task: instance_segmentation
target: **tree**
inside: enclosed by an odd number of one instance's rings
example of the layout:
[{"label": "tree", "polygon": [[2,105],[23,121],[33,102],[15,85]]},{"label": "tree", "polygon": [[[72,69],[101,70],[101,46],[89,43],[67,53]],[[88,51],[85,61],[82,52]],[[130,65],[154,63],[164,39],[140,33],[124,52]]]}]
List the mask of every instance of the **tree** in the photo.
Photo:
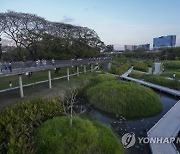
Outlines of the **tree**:
[{"label": "tree", "polygon": [[[91,52],[94,51],[99,51],[106,46],[104,44],[100,39],[95,31],[86,27],[81,27],[63,23],[53,22],[48,21],[43,18],[33,14],[21,13],[16,12],[12,11],[9,11],[5,13],[0,13],[0,27],[3,37],[8,37],[14,41],[19,52],[18,53],[19,58],[22,59],[23,56],[21,51],[23,47],[26,49],[33,60],[43,57],[50,57],[60,55],[63,57],[67,57],[69,54],[71,58],[73,52],[72,49],[80,45],[77,44],[83,45],[86,50]],[[46,45],[50,43],[50,47]],[[55,52],[52,55],[51,52]],[[45,50],[46,52],[41,52]],[[47,56],[46,53],[49,55]],[[62,55],[67,55],[63,56]]]},{"label": "tree", "polygon": [[[72,127],[73,119],[73,114],[77,115],[76,112],[74,111],[74,107],[76,103],[77,105],[77,92],[78,94],[77,88],[73,87],[71,91],[69,91],[64,99],[63,104],[64,113],[68,116],[69,116],[70,120],[70,127]],[[81,110],[81,111],[78,115],[84,113],[85,111],[86,110]]]}]

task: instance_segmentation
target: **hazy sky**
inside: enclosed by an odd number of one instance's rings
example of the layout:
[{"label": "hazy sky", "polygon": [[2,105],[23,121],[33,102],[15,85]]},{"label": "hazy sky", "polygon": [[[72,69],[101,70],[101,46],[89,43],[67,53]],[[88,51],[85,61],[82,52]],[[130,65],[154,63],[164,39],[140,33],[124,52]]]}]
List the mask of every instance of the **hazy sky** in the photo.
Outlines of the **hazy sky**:
[{"label": "hazy sky", "polygon": [[97,32],[101,39],[103,41],[107,44],[114,44],[117,48],[121,47],[122,48],[124,44],[133,44],[150,43],[152,44],[153,37],[157,37],[162,35],[166,35],[173,34],[177,35],[177,45],[180,45],[180,0],[0,0],[0,12],[6,12],[7,10],[11,10],[19,12],[23,12],[36,14],[45,18],[48,20],[55,21],[64,22],[77,25],[88,27],[93,29]]}]

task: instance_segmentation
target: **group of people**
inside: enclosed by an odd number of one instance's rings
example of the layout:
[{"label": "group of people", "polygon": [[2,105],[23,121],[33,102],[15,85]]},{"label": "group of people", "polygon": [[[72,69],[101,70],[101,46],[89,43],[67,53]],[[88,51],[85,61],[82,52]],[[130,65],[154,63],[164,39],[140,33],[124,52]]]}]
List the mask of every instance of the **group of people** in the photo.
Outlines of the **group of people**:
[{"label": "group of people", "polygon": [[3,69],[6,71],[10,70],[8,71],[12,72],[12,62],[11,61],[9,62],[2,62],[4,63],[0,62],[0,73],[2,73]]},{"label": "group of people", "polygon": [[[36,60],[36,67],[41,66],[46,66],[47,62],[47,61],[43,59],[41,60],[37,59],[39,60]],[[52,65],[55,65],[55,61],[56,60],[52,59]]]},{"label": "group of people", "polygon": [[40,60],[39,59],[37,60],[36,61],[36,66],[45,66],[46,64],[46,60],[42,60],[44,59]]}]

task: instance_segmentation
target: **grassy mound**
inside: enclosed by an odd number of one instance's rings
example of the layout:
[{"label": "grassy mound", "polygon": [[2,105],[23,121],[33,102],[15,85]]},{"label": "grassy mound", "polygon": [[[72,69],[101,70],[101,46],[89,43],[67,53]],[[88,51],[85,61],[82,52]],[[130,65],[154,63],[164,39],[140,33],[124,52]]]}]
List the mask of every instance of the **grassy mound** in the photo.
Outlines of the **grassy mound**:
[{"label": "grassy mound", "polygon": [[31,138],[31,135],[34,130],[34,128],[38,127],[43,121],[53,118],[54,116],[58,116],[62,115],[62,108],[60,105],[59,100],[55,99],[48,98],[44,99],[43,98],[39,98],[31,101],[26,101],[22,103],[17,104],[4,110],[0,115],[0,153],[33,153]]},{"label": "grassy mound", "polygon": [[99,74],[97,75],[90,80],[90,83],[93,84],[97,84],[101,82],[115,80],[116,78],[116,77],[110,74]]},{"label": "grassy mound", "polygon": [[137,70],[145,72],[149,71],[148,70],[148,64],[147,64],[143,62],[135,62],[134,65],[134,69]]},{"label": "grassy mound", "polygon": [[103,111],[114,114],[118,114],[123,115],[129,117],[138,117],[151,116],[156,114],[160,112],[162,108],[162,107],[161,103],[157,94],[150,89],[146,87],[139,85],[135,83],[124,82],[112,81],[108,81],[96,85],[96,86],[92,87],[87,90],[87,97],[91,104],[92,104],[97,108]]},{"label": "grassy mound", "polygon": [[131,64],[127,63],[123,63],[125,64],[119,64],[116,66],[112,66],[111,71],[110,72],[114,74],[121,75],[125,73],[131,66]]},{"label": "grassy mound", "polygon": [[53,154],[62,153],[76,153],[80,154],[85,153],[91,154],[89,153],[111,153],[116,154],[116,153],[120,154],[124,153],[123,149],[121,144],[117,138],[110,129],[101,124],[97,122],[93,123],[88,120],[84,120],[76,117],[73,117],[73,124],[71,128],[69,122],[69,117],[58,117],[51,120],[46,121],[44,124],[37,129],[34,139],[37,150],[37,153],[55,153]]}]

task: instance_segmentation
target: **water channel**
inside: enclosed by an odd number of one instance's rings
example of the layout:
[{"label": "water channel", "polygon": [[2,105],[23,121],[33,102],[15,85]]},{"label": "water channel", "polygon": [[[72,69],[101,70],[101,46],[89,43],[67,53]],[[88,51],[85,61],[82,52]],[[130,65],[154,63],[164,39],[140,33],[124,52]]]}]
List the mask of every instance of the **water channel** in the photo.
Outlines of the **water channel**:
[{"label": "water channel", "polygon": [[124,134],[128,132],[132,132],[135,133],[136,138],[136,142],[134,146],[124,150],[127,152],[125,153],[130,154],[147,154],[151,153],[150,149],[149,144],[141,144],[139,143],[137,138],[140,137],[147,137],[147,131],[151,128],[152,128],[154,124],[155,124],[170,110],[172,106],[174,106],[178,99],[170,95],[157,91],[155,92],[159,95],[162,105],[162,112],[157,115],[150,117],[143,118],[137,119],[126,119],[125,117],[121,116],[108,114],[104,112],[98,110],[87,104],[86,104],[82,106],[86,108],[86,112],[85,114],[88,118],[93,119],[95,119],[102,123],[107,125],[112,128],[112,129],[119,138],[121,139],[121,138]]}]

